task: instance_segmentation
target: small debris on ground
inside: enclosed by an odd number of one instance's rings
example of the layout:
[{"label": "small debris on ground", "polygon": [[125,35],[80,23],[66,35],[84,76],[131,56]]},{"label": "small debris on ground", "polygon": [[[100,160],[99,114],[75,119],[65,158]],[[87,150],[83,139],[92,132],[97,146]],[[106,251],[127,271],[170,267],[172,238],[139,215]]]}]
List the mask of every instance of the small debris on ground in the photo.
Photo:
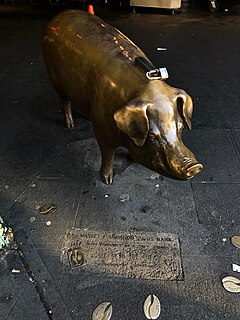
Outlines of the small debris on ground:
[{"label": "small debris on ground", "polygon": [[30,220],[30,222],[33,222],[37,219],[35,217],[31,217]]},{"label": "small debris on ground", "polygon": [[147,213],[150,209],[151,211],[151,206],[150,205],[146,205],[142,208],[143,212]]},{"label": "small debris on ground", "polygon": [[122,194],[119,199],[121,200],[119,201],[123,203],[129,201],[130,197],[128,194]]},{"label": "small debris on ground", "polygon": [[166,48],[159,47],[158,46],[157,51],[166,51],[168,49]]},{"label": "small debris on ground", "polygon": [[240,266],[236,264],[232,264],[232,268],[234,272],[240,272]]},{"label": "small debris on ground", "polygon": [[157,173],[152,173],[150,177],[152,179],[158,179],[159,178],[159,174]]},{"label": "small debris on ground", "polygon": [[47,226],[51,225],[51,221],[47,221],[46,224]]},{"label": "small debris on ground", "polygon": [[110,194],[105,194],[104,197],[106,198],[110,197]]},{"label": "small debris on ground", "polygon": [[21,270],[17,269],[13,268],[15,269],[12,269],[12,273],[17,274],[21,272]]},{"label": "small debris on ground", "polygon": [[137,232],[138,231],[137,227],[131,227],[129,230],[132,232]]}]

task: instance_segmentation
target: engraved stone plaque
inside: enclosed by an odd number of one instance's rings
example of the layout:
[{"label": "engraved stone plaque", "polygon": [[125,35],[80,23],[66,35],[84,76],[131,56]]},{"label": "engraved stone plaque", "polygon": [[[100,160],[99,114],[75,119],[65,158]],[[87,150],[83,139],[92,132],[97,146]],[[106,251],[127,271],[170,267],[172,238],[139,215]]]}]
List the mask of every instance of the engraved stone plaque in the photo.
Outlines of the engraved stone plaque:
[{"label": "engraved stone plaque", "polygon": [[[165,233],[135,232],[111,231],[99,231],[76,229],[67,230],[64,240],[62,250],[62,262],[68,265],[73,272],[88,272],[96,274],[103,274],[109,276],[115,276],[129,278],[158,279],[159,280],[182,280],[182,272],[179,241],[176,235]],[[74,252],[78,252],[81,257],[81,264],[79,264],[71,257],[75,256]]]}]

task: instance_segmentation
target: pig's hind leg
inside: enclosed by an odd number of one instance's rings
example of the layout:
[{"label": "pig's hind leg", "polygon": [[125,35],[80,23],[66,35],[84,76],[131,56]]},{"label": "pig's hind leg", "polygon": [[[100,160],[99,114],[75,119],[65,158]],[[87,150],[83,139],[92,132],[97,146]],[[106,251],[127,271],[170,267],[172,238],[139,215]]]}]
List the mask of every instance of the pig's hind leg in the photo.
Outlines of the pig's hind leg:
[{"label": "pig's hind leg", "polygon": [[69,99],[65,99],[61,101],[66,124],[69,129],[74,128],[74,123],[72,115],[71,105],[71,101]]},{"label": "pig's hind leg", "polygon": [[74,128],[74,123],[72,113],[71,104],[71,100],[68,98],[63,89],[57,82],[52,79],[51,78],[53,86],[57,93],[61,102],[62,109],[64,116],[66,124],[69,129]]}]

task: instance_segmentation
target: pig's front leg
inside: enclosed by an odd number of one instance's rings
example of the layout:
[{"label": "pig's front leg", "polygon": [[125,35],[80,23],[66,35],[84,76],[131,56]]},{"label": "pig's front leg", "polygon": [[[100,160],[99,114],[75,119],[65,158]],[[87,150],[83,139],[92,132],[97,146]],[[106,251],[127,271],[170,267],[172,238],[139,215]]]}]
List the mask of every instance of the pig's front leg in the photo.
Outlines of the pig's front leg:
[{"label": "pig's front leg", "polygon": [[102,162],[100,172],[101,179],[103,183],[107,184],[111,184],[113,181],[113,172],[112,163],[114,156],[115,149],[110,148],[112,147],[107,146],[99,145],[100,147],[102,159]]},{"label": "pig's front leg", "polygon": [[113,171],[112,164],[114,156],[115,150],[115,148],[108,145],[108,144],[105,140],[105,138],[100,136],[94,129],[96,137],[100,148],[102,158],[102,162],[100,172],[101,179],[103,183],[108,184],[112,184],[113,180]]}]

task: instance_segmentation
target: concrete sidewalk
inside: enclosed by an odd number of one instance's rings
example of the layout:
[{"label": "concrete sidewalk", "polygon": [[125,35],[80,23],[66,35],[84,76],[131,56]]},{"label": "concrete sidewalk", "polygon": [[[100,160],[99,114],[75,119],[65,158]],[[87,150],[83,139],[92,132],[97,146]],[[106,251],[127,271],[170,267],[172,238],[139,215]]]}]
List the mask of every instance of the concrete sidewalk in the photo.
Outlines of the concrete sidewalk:
[{"label": "concrete sidewalk", "polygon": [[[124,10],[96,8],[95,13],[123,32],[148,54],[155,65],[167,66],[170,75],[169,84],[187,90],[194,99],[193,131],[184,130],[184,141],[204,165],[204,170],[191,181],[179,182],[159,176],[132,161],[125,149],[119,149],[114,160],[114,183],[110,186],[103,185],[99,179],[100,155],[91,124],[75,113],[76,127],[72,130],[65,129],[58,99],[49,82],[42,59],[40,43],[42,30],[47,22],[60,8],[44,7],[38,11],[35,7],[25,5],[20,12],[10,6],[1,11],[0,29],[1,49],[0,81],[1,95],[0,138],[1,143],[0,156],[1,169],[0,174],[0,214],[13,229],[18,249],[10,253],[0,264],[0,319],[7,320],[20,319],[88,320],[99,303],[110,302],[113,308],[112,319],[144,320],[143,304],[148,294],[154,294],[159,298],[162,310],[159,319],[172,320],[223,320],[240,320],[240,295],[227,292],[222,286],[221,279],[224,275],[240,276],[231,270],[231,263],[240,264],[240,252],[229,241],[230,237],[240,233],[240,124],[239,101],[240,65],[239,54],[240,50],[239,33],[240,23],[238,6],[228,14],[221,12],[216,16],[204,11],[190,10],[186,13],[173,16],[141,12],[134,15]],[[180,242],[183,277],[172,280],[149,280],[111,276],[72,268],[62,262],[62,249],[66,232],[72,228],[80,228],[84,230],[168,233],[176,235]],[[47,215],[40,214],[38,209],[47,204],[55,204],[57,210]],[[158,47],[168,48],[166,51],[157,51]],[[123,195],[127,195],[126,201],[121,201]],[[11,273],[16,268],[20,273]]]}]

